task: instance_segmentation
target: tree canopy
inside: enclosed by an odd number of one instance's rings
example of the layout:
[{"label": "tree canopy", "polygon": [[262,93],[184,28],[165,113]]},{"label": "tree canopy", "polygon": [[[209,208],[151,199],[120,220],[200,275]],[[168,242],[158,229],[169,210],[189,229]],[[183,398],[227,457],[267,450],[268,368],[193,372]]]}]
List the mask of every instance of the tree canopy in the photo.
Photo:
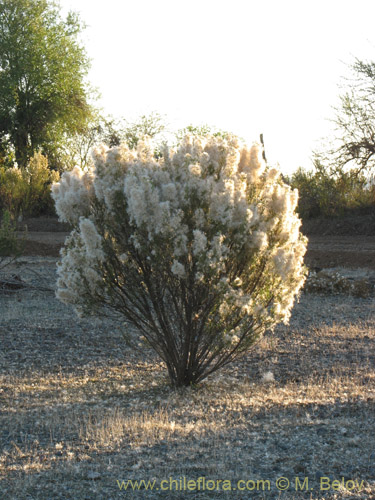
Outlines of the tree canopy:
[{"label": "tree canopy", "polygon": [[58,4],[44,0],[3,0],[0,4],[0,136],[2,144],[6,143],[14,152],[16,161],[20,167],[24,167],[35,150],[40,149],[52,162],[62,138],[68,134],[75,133],[84,127],[91,114],[91,109],[88,103],[88,89],[85,79],[89,66],[89,62],[85,51],[79,42],[79,36],[82,31],[83,26],[77,14],[70,12],[65,20],[61,18]]},{"label": "tree canopy", "polygon": [[322,153],[317,153],[317,159],[330,168],[331,173],[338,174],[347,168],[355,175],[367,173],[375,167],[375,62],[365,62],[357,59],[351,67],[353,74],[353,78],[347,81],[345,92],[340,97],[340,105],[336,108],[333,122],[336,127],[335,137]]}]

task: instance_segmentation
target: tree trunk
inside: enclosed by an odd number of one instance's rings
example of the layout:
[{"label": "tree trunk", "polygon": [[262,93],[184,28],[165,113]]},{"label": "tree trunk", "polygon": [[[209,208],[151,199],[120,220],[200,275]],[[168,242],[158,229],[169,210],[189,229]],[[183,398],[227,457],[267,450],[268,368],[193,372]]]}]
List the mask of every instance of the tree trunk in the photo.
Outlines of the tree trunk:
[{"label": "tree trunk", "polygon": [[15,141],[15,155],[18,167],[22,169],[22,168],[26,168],[29,157],[28,156],[28,140],[27,133],[22,133],[22,131],[18,131]]}]

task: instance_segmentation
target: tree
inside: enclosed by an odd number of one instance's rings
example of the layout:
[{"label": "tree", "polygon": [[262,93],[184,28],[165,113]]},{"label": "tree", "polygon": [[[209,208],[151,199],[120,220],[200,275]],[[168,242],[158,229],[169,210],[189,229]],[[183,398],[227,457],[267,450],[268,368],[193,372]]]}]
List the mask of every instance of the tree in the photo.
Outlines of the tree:
[{"label": "tree", "polygon": [[198,126],[193,125],[189,125],[183,128],[178,130],[176,134],[177,144],[181,143],[181,142],[186,135],[203,136],[201,137],[212,135],[212,136],[225,138],[231,135],[230,133],[222,130],[218,130],[218,129],[207,124],[202,125]]},{"label": "tree", "polygon": [[139,119],[132,123],[111,117],[106,117],[98,112],[94,112],[91,119],[84,128],[66,138],[60,152],[61,170],[70,170],[75,166],[82,168],[86,168],[92,164],[91,151],[94,146],[99,144],[103,144],[109,147],[119,146],[122,142],[126,142],[130,148],[136,148],[138,143],[141,138],[156,138],[160,139],[160,135],[166,128],[160,115],[154,112],[149,115],[142,115]]},{"label": "tree", "polygon": [[349,170],[355,175],[373,170],[375,165],[375,62],[365,62],[357,59],[352,67],[354,77],[350,82],[347,90],[340,98],[340,105],[336,110],[336,115],[333,121],[336,126],[336,135],[329,145],[325,146],[325,151],[316,154],[317,161],[323,163],[332,175],[340,175],[344,169]]},{"label": "tree", "polygon": [[79,314],[104,314],[113,312],[137,331],[128,334],[129,342],[141,343],[155,350],[166,365],[173,386],[186,386],[200,382],[209,375],[251,349],[267,329],[271,329],[280,321],[288,322],[293,302],[305,279],[303,260],[307,240],[299,233],[300,221],[295,214],[298,194],[283,182],[277,170],[266,167],[259,145],[244,146],[234,136],[201,137],[186,136],[176,151],[165,146],[161,156],[155,156],[153,145],[138,141],[137,150],[129,148],[126,144],[110,149],[102,147],[94,151],[95,168],[84,172],[78,168],[63,174],[61,181],[53,186],[53,195],[60,220],[69,222],[74,228],[66,244],[58,271],[58,297],[64,302],[73,305]]},{"label": "tree", "polygon": [[141,138],[147,137],[154,138],[161,134],[166,128],[162,118],[160,114],[156,112],[153,112],[148,115],[142,115],[138,120],[133,123],[128,123],[124,126],[123,130],[122,139],[127,143],[130,148],[135,148]]},{"label": "tree", "polygon": [[119,123],[112,118],[102,116],[97,112],[92,114],[92,119],[87,122],[86,126],[75,133],[67,136],[59,153],[59,161],[61,165],[60,170],[70,170],[77,166],[83,169],[87,168],[92,164],[91,153],[92,148],[98,144],[104,144],[109,147],[118,146],[124,138],[125,132]]},{"label": "tree", "polygon": [[16,160],[19,167],[25,167],[32,154],[39,149],[48,156],[51,163],[56,155],[61,141],[65,134],[72,134],[84,127],[90,116],[91,109],[88,103],[88,89],[84,81],[89,66],[87,56],[78,39],[83,27],[77,15],[70,12],[65,20],[61,20],[57,3],[44,0],[2,0],[0,7],[0,134],[8,143],[9,148],[14,150]]}]

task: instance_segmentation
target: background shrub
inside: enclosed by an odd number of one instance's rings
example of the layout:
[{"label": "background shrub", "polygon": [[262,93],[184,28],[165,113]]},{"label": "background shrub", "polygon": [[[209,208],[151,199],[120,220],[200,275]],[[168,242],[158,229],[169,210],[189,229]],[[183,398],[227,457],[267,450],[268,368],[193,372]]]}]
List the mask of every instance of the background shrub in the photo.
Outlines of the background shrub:
[{"label": "background shrub", "polygon": [[59,174],[49,169],[47,159],[38,151],[31,159],[24,170],[16,167],[0,167],[0,208],[9,211],[16,218],[20,215],[35,216],[43,214],[54,214],[54,206],[51,194],[51,184],[59,179]]},{"label": "background shrub", "polygon": [[290,176],[285,177],[286,182],[293,188],[298,189],[299,195],[299,201],[297,209],[302,219],[306,219],[316,217],[338,217],[354,211],[363,213],[367,211],[372,210],[375,206],[375,184],[371,178],[360,172],[348,171],[346,172],[341,170],[334,172],[325,170],[323,166],[317,162],[315,170],[305,170],[300,168]]},{"label": "background shrub", "polygon": [[22,243],[17,239],[16,228],[15,224],[12,221],[10,213],[8,211],[4,211],[1,217],[0,230],[0,270],[4,268],[10,261],[9,257],[14,258],[18,257],[21,253],[22,249]]}]

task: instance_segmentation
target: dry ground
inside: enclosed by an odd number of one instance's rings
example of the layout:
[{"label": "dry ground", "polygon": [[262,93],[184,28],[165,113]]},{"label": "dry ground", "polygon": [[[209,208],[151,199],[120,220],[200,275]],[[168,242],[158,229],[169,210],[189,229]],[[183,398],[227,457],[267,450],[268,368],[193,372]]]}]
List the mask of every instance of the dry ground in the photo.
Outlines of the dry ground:
[{"label": "dry ground", "polygon": [[[375,308],[373,297],[365,299],[341,295],[335,297],[304,294],[294,311],[290,326],[278,328],[274,335],[266,337],[254,351],[237,364],[228,367],[197,387],[176,392],[169,387],[164,368],[152,354],[129,351],[123,342],[120,325],[107,321],[77,319],[69,308],[57,302],[52,291],[34,289],[54,287],[55,258],[26,258],[12,270],[34,287],[0,295],[0,498],[17,500],[30,499],[108,500],[120,498],[213,499],[296,499],[375,498]],[[153,491],[124,489],[128,479],[155,481]],[[289,481],[289,488],[284,492],[277,488],[276,480],[282,476]],[[184,483],[184,478],[197,481],[200,476],[212,481],[204,490],[201,483]],[[36,240],[35,245],[52,243]]]}]

